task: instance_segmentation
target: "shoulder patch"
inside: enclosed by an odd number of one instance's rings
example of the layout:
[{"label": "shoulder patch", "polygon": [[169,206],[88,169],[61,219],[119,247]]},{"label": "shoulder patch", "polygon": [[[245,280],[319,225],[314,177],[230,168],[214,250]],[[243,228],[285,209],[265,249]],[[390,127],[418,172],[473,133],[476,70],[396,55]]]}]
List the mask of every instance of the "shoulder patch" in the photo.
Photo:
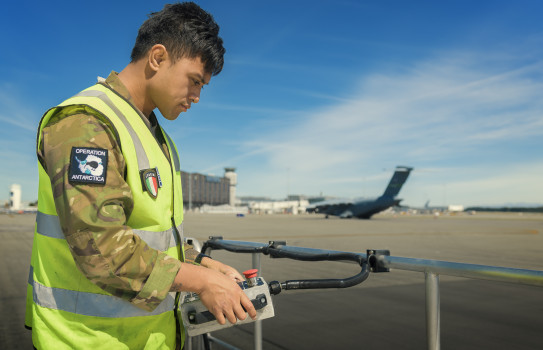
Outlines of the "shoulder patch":
[{"label": "shoulder patch", "polygon": [[106,181],[108,158],[108,152],[106,149],[79,147],[72,147],[70,159],[69,174],[69,183],[80,183],[105,185]]}]

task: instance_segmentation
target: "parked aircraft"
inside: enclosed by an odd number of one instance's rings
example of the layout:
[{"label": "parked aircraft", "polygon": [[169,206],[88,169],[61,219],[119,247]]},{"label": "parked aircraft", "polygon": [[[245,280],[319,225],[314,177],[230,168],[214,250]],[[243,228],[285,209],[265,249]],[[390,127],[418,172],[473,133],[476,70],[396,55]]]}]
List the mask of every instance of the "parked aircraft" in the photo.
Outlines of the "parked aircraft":
[{"label": "parked aircraft", "polygon": [[341,199],[333,200],[328,200],[315,203],[307,207],[307,212],[312,213],[323,213],[327,219],[329,215],[338,216],[341,218],[350,218],[355,217],[363,219],[369,219],[373,215],[387,209],[392,206],[398,205],[402,199],[397,199],[396,197],[404,184],[413,168],[402,166],[397,166],[393,175],[387,187],[384,192],[380,197],[373,199],[365,199],[345,200]]},{"label": "parked aircraft", "polygon": [[428,200],[423,207],[406,206],[405,208],[412,212],[416,213],[427,214],[438,213],[447,211],[450,208],[447,206],[429,206],[430,200]]}]

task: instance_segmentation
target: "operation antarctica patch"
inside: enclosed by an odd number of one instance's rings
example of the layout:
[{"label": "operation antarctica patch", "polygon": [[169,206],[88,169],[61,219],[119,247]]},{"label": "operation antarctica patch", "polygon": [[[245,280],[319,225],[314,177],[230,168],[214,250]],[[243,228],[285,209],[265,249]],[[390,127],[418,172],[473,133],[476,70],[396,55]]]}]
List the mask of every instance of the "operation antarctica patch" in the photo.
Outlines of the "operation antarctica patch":
[{"label": "operation antarctica patch", "polygon": [[105,185],[106,181],[108,158],[108,152],[106,149],[79,147],[72,147],[69,169],[69,183],[80,183]]}]

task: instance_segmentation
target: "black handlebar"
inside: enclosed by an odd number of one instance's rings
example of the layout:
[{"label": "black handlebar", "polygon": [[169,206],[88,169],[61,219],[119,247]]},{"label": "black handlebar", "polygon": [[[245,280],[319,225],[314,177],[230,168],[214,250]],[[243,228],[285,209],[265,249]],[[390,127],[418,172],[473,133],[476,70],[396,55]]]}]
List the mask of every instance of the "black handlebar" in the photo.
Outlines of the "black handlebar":
[{"label": "black handlebar", "polygon": [[222,249],[233,252],[240,253],[260,253],[268,255],[272,258],[286,258],[303,261],[352,261],[357,263],[361,267],[361,271],[357,274],[351,277],[339,279],[320,279],[298,280],[290,280],[282,283],[275,281],[269,283],[271,294],[278,294],[283,289],[288,290],[301,289],[348,288],[361,283],[367,279],[369,275],[367,254],[363,254],[335,251],[286,246],[286,242],[282,241],[273,241],[268,244],[260,243],[235,241],[223,240],[222,237],[212,237],[203,244],[202,251],[205,253],[213,249]]}]

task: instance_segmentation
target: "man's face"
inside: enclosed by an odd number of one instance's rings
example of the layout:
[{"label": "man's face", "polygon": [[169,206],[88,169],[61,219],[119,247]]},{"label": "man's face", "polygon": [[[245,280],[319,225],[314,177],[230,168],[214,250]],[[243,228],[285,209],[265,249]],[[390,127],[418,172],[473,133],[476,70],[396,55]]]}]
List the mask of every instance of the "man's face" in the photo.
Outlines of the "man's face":
[{"label": "man's face", "polygon": [[198,103],[202,87],[210,82],[211,74],[205,72],[204,65],[199,57],[193,59],[189,58],[181,58],[172,64],[171,60],[167,60],[161,68],[156,73],[155,79],[149,91],[149,95],[160,112],[167,120],[175,120],[181,112],[186,112],[190,107],[192,103]]}]

